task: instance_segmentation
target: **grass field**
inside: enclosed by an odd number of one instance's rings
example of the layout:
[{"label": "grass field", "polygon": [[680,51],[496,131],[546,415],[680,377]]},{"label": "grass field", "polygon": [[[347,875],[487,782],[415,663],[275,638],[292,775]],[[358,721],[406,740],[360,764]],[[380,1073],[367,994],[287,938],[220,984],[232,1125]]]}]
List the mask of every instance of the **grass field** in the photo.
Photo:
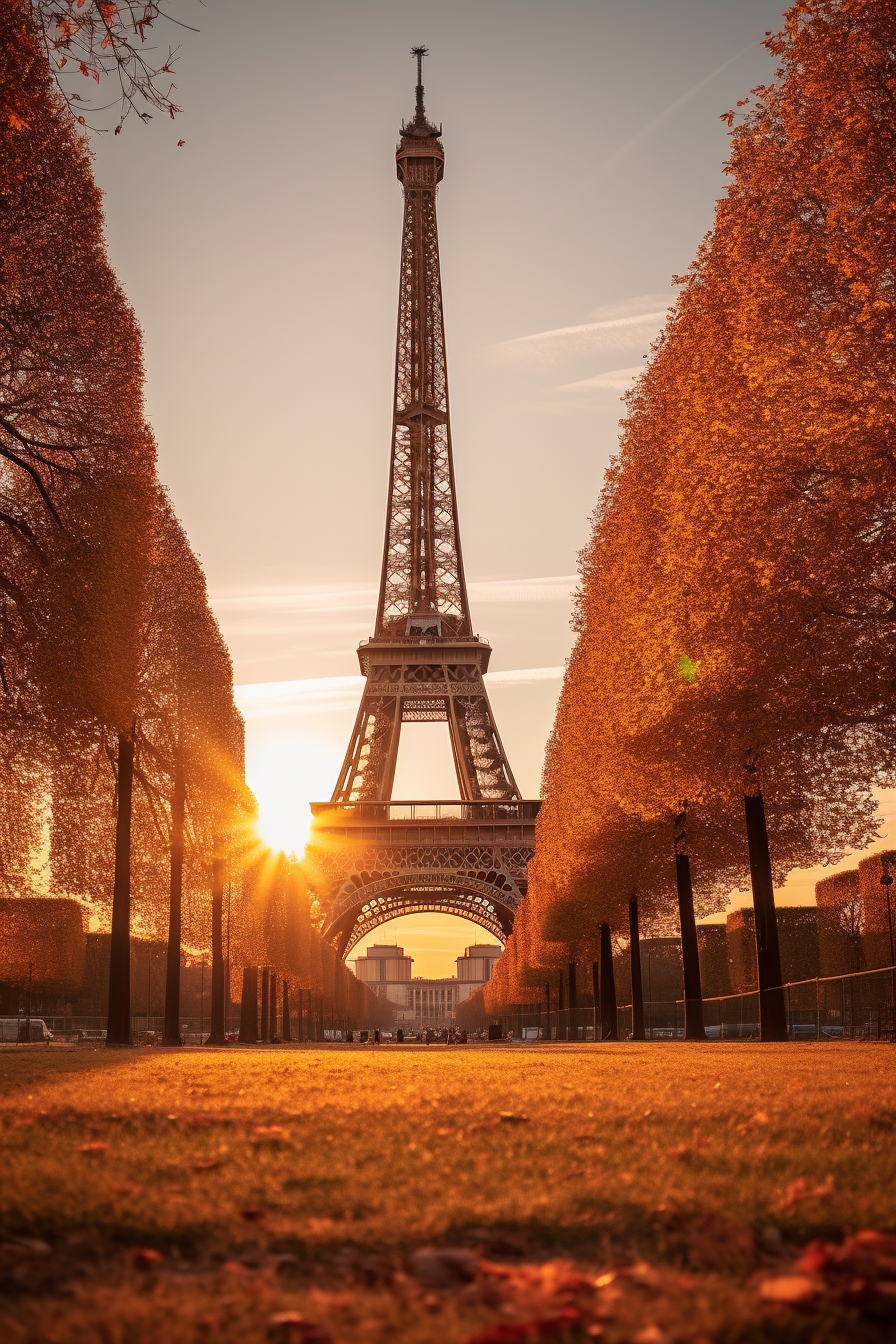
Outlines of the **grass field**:
[{"label": "grass field", "polygon": [[0,1186],[0,1329],[4,1340],[39,1344],[133,1344],[137,1341],[443,1341],[447,1344],[588,1338],[654,1344],[666,1341],[884,1340],[896,1333],[896,1240],[855,1233],[896,1233],[896,1053],[891,1046],[851,1044],[771,1045],[658,1045],[297,1047],[183,1051],[10,1048],[0,1052],[2,1155]]}]

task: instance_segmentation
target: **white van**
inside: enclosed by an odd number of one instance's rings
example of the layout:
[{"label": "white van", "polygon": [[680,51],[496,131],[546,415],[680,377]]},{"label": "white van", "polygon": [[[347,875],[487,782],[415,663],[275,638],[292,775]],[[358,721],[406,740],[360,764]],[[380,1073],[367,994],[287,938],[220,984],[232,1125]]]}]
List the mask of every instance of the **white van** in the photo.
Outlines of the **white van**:
[{"label": "white van", "polygon": [[52,1035],[43,1019],[36,1017],[28,1017],[24,1016],[0,1018],[0,1041],[20,1043],[31,1042],[48,1042],[52,1039]]}]

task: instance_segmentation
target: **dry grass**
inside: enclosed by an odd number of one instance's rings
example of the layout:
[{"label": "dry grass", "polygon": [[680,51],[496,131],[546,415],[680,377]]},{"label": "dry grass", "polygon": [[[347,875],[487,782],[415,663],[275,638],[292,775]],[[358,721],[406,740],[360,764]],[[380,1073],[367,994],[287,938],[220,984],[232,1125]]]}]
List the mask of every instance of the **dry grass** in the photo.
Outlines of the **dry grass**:
[{"label": "dry grass", "polygon": [[[207,1340],[314,1340],[309,1326],[270,1321],[280,1311],[298,1311],[340,1341],[464,1341],[494,1324],[543,1321],[531,1339],[586,1336],[640,1340],[889,1339],[880,1306],[829,1290],[819,1273],[799,1309],[762,1302],[759,1281],[784,1275],[808,1240],[836,1241],[865,1227],[896,1232],[896,1077],[891,1046],[671,1044],[643,1046],[323,1047],[210,1051],[11,1049],[0,1052],[2,1149],[0,1269],[7,1295],[0,1320],[6,1339],[59,1344]],[[413,1256],[422,1247],[455,1248],[456,1257]]]}]

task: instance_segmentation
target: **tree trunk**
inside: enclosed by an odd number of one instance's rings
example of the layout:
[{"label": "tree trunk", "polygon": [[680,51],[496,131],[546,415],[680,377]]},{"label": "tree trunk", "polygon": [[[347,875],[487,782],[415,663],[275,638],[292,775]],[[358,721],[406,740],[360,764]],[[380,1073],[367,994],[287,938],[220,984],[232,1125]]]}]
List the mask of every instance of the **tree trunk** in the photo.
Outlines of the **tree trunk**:
[{"label": "tree trunk", "polygon": [[182,891],[184,844],[185,780],[179,746],[174,772],[171,812],[170,879],[169,898],[169,923],[166,965],[166,977],[163,1046],[178,1046],[182,1044],[180,1029],[180,995],[182,920]]},{"label": "tree trunk", "polygon": [[569,962],[568,967],[568,1026],[567,1039],[578,1040],[577,1015],[577,967],[575,962]]},{"label": "tree trunk", "polygon": [[685,1040],[706,1041],[704,1021],[698,946],[690,868],[689,855],[675,854],[676,877],[680,922],[685,1006]]},{"label": "tree trunk", "polygon": [[558,1019],[557,1040],[567,1039],[566,1025],[563,1018],[564,1010],[564,980],[563,971],[558,972]]},{"label": "tree trunk", "polygon": [[305,991],[298,989],[298,1012],[297,1019],[298,1039],[299,1043],[305,1043],[307,1039],[305,1016]]},{"label": "tree trunk", "polygon": [[549,1041],[552,1039],[551,1006],[551,995],[550,982],[545,983],[545,1039]]},{"label": "tree trunk", "polygon": [[281,1039],[285,1042],[292,1042],[290,1015],[288,983],[284,977],[282,992],[282,1022]]},{"label": "tree trunk", "polygon": [[278,981],[276,973],[271,972],[270,977],[269,1000],[269,1034],[267,1039],[273,1042],[278,1037],[277,1026],[278,1010],[277,987]]},{"label": "tree trunk", "polygon": [[632,1040],[646,1040],[644,1016],[642,973],[640,950],[639,921],[637,896],[632,896],[629,903],[630,949],[632,1000]]},{"label": "tree trunk", "polygon": [[130,868],[134,742],[123,734],[118,735],[118,764],[115,863],[111,930],[107,1030],[106,1045],[131,1045],[130,979]]},{"label": "tree trunk", "polygon": [[258,968],[253,966],[243,968],[243,979],[238,1042],[244,1044],[255,1044],[258,1038]]},{"label": "tree trunk", "polygon": [[217,857],[212,860],[212,972],[211,997],[211,1029],[207,1044],[219,1046],[227,1044],[225,1032],[225,971],[223,949],[223,914],[224,864],[223,859]]},{"label": "tree trunk", "polygon": [[787,1041],[787,1024],[771,863],[763,796],[759,795],[745,795],[744,799],[753,899],[759,994],[760,1032],[762,1040]]},{"label": "tree trunk", "polygon": [[593,1038],[595,1042],[600,1042],[602,1034],[602,1023],[600,1005],[600,961],[592,961],[592,967],[593,1021]]},{"label": "tree trunk", "polygon": [[600,929],[601,938],[600,949],[600,991],[602,1040],[618,1041],[617,1006],[611,932],[608,924],[602,923]]},{"label": "tree trunk", "polygon": [[270,974],[269,968],[263,967],[261,973],[261,1010],[259,1039],[265,1042],[269,1040],[270,1033],[269,1012]]}]

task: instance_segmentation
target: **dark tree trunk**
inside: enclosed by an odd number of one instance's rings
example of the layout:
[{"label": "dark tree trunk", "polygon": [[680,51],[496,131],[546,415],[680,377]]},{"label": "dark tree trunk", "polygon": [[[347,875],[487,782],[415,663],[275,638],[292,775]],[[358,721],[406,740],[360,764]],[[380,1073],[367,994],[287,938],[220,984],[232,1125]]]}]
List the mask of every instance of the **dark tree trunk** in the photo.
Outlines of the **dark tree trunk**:
[{"label": "dark tree trunk", "polygon": [[269,1010],[270,980],[270,969],[264,966],[261,973],[261,1013],[259,1039],[266,1042],[269,1040],[270,1032]]},{"label": "dark tree trunk", "polygon": [[271,972],[270,977],[269,1000],[269,1035],[268,1039],[273,1042],[278,1035],[277,1029],[278,1009],[278,1002],[277,991],[278,979],[276,973]]},{"label": "dark tree trunk", "polygon": [[745,794],[744,801],[753,898],[759,993],[760,1031],[762,1040],[787,1041],[786,1009],[782,978],[777,920],[769,846],[763,796]]},{"label": "dark tree trunk", "polygon": [[179,1047],[182,1043],[180,1029],[180,996],[182,921],[182,892],[184,847],[185,780],[182,760],[179,747],[174,772],[171,812],[170,880],[169,895],[169,924],[166,963],[166,977],[163,1045]]},{"label": "dark tree trunk", "polygon": [[677,854],[675,858],[677,890],[680,919],[685,1008],[685,1039],[700,1041],[706,1040],[704,1021],[698,946],[690,868],[689,855]]},{"label": "dark tree trunk", "polygon": [[600,991],[602,1040],[618,1041],[617,1006],[611,932],[608,924],[602,923],[600,930],[601,935],[600,952]]},{"label": "dark tree trunk", "polygon": [[118,764],[115,863],[111,930],[107,1030],[106,1045],[131,1045],[130,979],[130,867],[134,745],[132,740],[123,734],[118,735]]},{"label": "dark tree trunk", "polygon": [[577,964],[571,961],[568,965],[568,1028],[567,1039],[578,1040],[577,1015]]},{"label": "dark tree trunk", "polygon": [[632,1040],[645,1040],[644,1006],[639,928],[638,903],[636,896],[632,896],[629,903],[630,951],[632,999]]},{"label": "dark tree trunk", "polygon": [[243,979],[238,1042],[244,1044],[255,1044],[258,1038],[258,968],[253,966],[243,968]]},{"label": "dark tree trunk", "polygon": [[563,971],[558,972],[558,1021],[557,1040],[567,1039],[566,1025],[564,1022],[564,980]]},{"label": "dark tree trunk", "polygon": [[281,1037],[284,1042],[292,1042],[290,1015],[288,983],[284,977],[282,991],[282,1024]]},{"label": "dark tree trunk", "polygon": [[305,991],[298,989],[298,1012],[297,1019],[298,1039],[299,1043],[305,1043],[307,1039],[305,1016]]},{"label": "dark tree trunk", "polygon": [[219,1046],[227,1044],[225,1033],[225,970],[223,950],[223,913],[224,863],[221,858],[214,858],[212,862],[212,974],[211,997],[211,1030],[207,1044]]},{"label": "dark tree trunk", "polygon": [[593,1037],[595,1042],[599,1042],[602,1034],[602,1028],[600,1002],[600,961],[592,961],[592,970],[593,1016]]},{"label": "dark tree trunk", "polygon": [[551,1003],[551,993],[550,982],[545,983],[545,1040],[552,1040]]}]

